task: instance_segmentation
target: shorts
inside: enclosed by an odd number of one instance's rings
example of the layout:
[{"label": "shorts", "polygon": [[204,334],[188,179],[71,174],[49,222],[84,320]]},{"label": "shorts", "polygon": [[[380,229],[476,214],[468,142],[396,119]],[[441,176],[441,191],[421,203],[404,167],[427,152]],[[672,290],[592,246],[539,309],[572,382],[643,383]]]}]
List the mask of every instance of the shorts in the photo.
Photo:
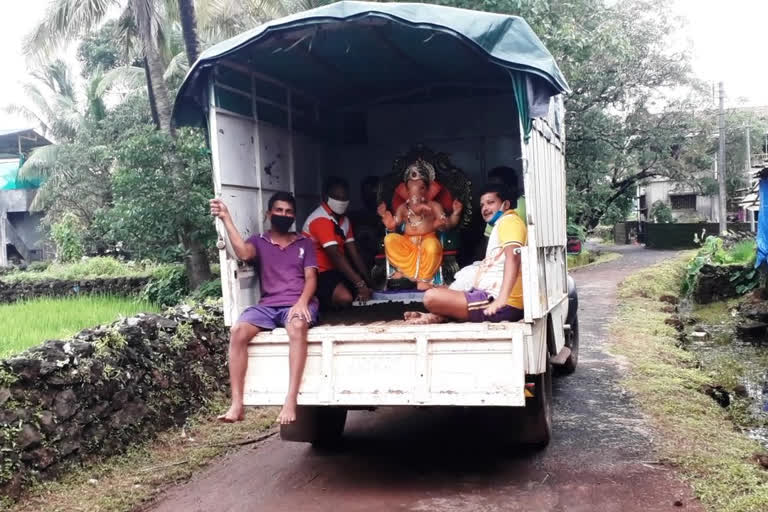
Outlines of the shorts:
[{"label": "shorts", "polygon": [[[272,330],[279,327],[285,327],[286,323],[290,320],[287,316],[292,306],[272,306],[257,305],[246,308],[238,319],[237,323],[247,323],[265,330]],[[308,307],[312,320],[310,323],[310,327],[318,324],[318,302],[313,300],[309,303]]]},{"label": "shorts", "polygon": [[333,308],[332,299],[334,291],[339,284],[344,284],[354,297],[356,289],[353,283],[346,278],[342,273],[336,270],[327,270],[318,274],[316,296],[319,300],[321,309],[326,310]]},{"label": "shorts", "polygon": [[468,321],[472,322],[515,322],[520,320],[525,316],[523,311],[507,304],[501,308],[492,316],[485,316],[484,310],[494,299],[485,291],[473,288],[468,291],[464,292],[468,305]]}]

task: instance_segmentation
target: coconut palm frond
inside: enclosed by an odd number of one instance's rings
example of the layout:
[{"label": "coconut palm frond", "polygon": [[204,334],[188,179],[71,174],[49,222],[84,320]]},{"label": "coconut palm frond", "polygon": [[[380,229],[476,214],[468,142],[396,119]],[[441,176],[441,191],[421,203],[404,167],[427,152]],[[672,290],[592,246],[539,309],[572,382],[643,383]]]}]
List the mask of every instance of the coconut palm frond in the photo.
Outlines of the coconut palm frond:
[{"label": "coconut palm frond", "polygon": [[23,179],[46,179],[55,174],[55,167],[62,153],[66,148],[66,144],[53,144],[45,146],[39,147],[32,151],[31,156],[27,159],[19,170],[19,177]]},{"label": "coconut palm frond", "polygon": [[25,83],[21,85],[25,96],[34,111],[35,110],[42,117],[49,120],[53,119],[55,116],[55,112],[53,107],[37,85],[30,83]]},{"label": "coconut palm frond", "polygon": [[40,59],[52,54],[56,50],[79,37],[83,32],[99,23],[105,16],[111,7],[120,4],[118,0],[58,0],[50,2],[43,19],[25,39],[23,45],[24,51],[27,55]]},{"label": "coconut palm frond", "polygon": [[115,87],[118,87],[130,91],[140,90],[146,86],[146,77],[144,68],[136,66],[125,66],[113,69],[104,74],[98,84],[95,95],[100,97]]},{"label": "coconut palm frond", "polygon": [[50,202],[50,194],[49,190],[52,190],[55,185],[55,174],[50,180],[37,189],[37,192],[29,207],[29,212],[35,213],[44,212],[47,208]]},{"label": "coconut palm frond", "polygon": [[189,69],[186,53],[183,51],[173,57],[169,63],[163,76],[163,78],[167,81],[174,77],[179,77],[183,78]]},{"label": "coconut palm frond", "polygon": [[36,70],[31,73],[33,77],[47,86],[50,90],[59,95],[69,97],[75,99],[75,87],[70,68],[64,61],[57,59]]},{"label": "coconut palm frond", "polygon": [[38,113],[26,106],[20,105],[9,105],[2,108],[2,111],[7,114],[23,118],[31,122],[39,124],[44,136],[47,135],[50,130],[47,120],[38,114]]}]

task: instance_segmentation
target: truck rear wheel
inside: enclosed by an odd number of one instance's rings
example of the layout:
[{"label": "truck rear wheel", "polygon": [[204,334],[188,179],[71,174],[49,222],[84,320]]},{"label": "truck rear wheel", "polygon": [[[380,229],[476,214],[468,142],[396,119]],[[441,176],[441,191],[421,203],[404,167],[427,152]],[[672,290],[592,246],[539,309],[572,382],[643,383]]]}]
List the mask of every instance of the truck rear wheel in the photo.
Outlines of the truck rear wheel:
[{"label": "truck rear wheel", "polygon": [[553,396],[552,391],[552,365],[547,361],[547,368],[545,373],[529,376],[529,381],[534,384],[533,397],[526,399],[523,425],[522,442],[532,447],[541,448],[545,447],[551,439],[552,429]]}]

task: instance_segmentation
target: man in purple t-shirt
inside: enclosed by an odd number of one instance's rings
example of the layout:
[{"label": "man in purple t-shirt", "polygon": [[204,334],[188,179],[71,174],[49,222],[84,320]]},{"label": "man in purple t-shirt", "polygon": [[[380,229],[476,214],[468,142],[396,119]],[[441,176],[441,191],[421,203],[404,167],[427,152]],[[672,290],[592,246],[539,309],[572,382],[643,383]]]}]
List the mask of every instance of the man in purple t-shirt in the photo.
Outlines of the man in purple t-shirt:
[{"label": "man in purple t-shirt", "polygon": [[295,198],[288,192],[277,192],[269,199],[267,217],[270,222],[271,230],[243,241],[225,204],[219,199],[210,200],[211,214],[224,222],[230,242],[238,258],[243,261],[252,261],[256,263],[260,277],[261,299],[258,304],[245,309],[231,330],[229,349],[229,368],[232,396],[231,406],[226,413],[218,417],[219,421],[230,423],[240,421],[244,418],[243,391],[248,356],[247,347],[251,339],[263,330],[285,327],[289,337],[289,389],[278,419],[282,425],[296,420],[297,398],[306,360],[308,328],[316,323],[318,318],[318,303],[314,297],[317,285],[317,262],[312,240],[290,230],[295,220]]}]

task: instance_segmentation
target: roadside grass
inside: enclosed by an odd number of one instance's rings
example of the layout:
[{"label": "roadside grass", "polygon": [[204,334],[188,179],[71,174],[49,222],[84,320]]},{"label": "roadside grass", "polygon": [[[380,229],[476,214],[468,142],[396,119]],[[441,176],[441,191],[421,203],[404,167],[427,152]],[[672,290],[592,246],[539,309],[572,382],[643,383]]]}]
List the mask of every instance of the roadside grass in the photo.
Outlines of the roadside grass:
[{"label": "roadside grass", "polygon": [[622,257],[621,253],[611,252],[594,252],[586,250],[583,250],[579,255],[567,255],[567,265],[569,270],[589,266],[605,263],[616,260]]},{"label": "roadside grass", "polygon": [[0,359],[40,344],[47,339],[62,339],[67,338],[86,328],[113,322],[120,316],[131,316],[140,312],[158,312],[158,307],[151,303],[133,298],[107,295],[85,295],[65,298],[39,298],[0,306]]},{"label": "roadside grass", "polygon": [[695,355],[678,346],[676,329],[664,323],[670,316],[662,311],[664,304],[658,300],[661,295],[677,296],[691,252],[677,258],[633,274],[621,284],[619,313],[612,330],[614,341],[610,351],[625,358],[630,369],[623,382],[659,431],[658,441],[661,460],[678,468],[685,479],[689,481],[696,495],[709,510],[720,512],[754,512],[768,510],[768,473],[752,460],[753,454],[763,452],[759,444],[736,430],[728,412],[699,390],[703,385],[712,384],[712,375],[700,367]]},{"label": "roadside grass", "polygon": [[743,299],[739,298],[731,298],[723,301],[719,301],[708,304],[700,305],[694,305],[691,314],[698,322],[710,325],[719,325],[727,322],[730,317],[730,311],[737,307]]},{"label": "roadside grass", "polygon": [[[64,280],[71,280],[116,277],[144,277],[152,275],[161,265],[150,262],[124,262],[111,257],[94,257],[71,263],[53,263],[39,267],[29,266],[33,270],[15,271],[0,276],[0,280],[8,283],[41,281],[53,279]],[[34,270],[34,268],[41,268],[41,270]]]},{"label": "roadside grass", "polygon": [[228,399],[220,394],[201,411],[189,418],[186,425],[160,434],[156,439],[131,448],[123,454],[105,458],[95,458],[64,472],[57,481],[41,483],[30,488],[16,504],[9,504],[9,512],[36,512],[43,510],[54,512],[116,512],[138,510],[169,486],[186,481],[197,471],[217,458],[255,442],[274,426],[278,408],[249,409],[243,422],[232,424],[223,424],[216,421],[214,416],[228,407]]}]

